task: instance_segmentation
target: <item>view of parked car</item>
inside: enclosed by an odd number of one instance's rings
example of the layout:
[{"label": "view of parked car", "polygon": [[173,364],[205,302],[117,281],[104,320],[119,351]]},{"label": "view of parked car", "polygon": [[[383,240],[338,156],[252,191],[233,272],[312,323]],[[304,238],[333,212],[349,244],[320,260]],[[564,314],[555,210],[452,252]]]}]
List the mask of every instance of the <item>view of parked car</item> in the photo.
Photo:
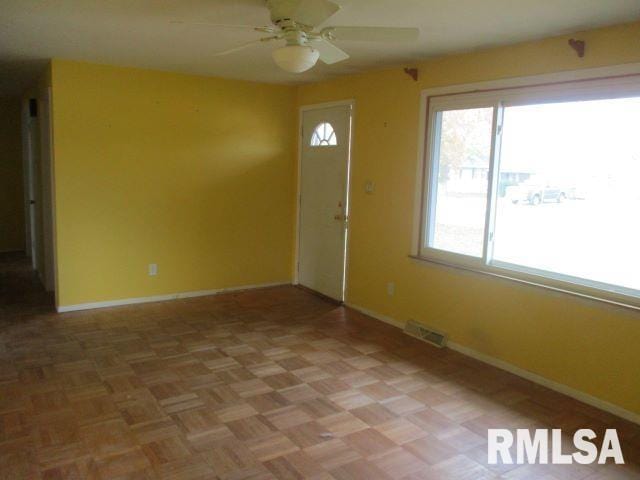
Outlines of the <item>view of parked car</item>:
[{"label": "view of parked car", "polygon": [[525,203],[533,205],[538,205],[544,202],[553,202],[560,203],[569,198],[573,198],[573,194],[572,189],[564,187],[549,182],[541,181],[539,178],[533,177],[520,184],[506,187],[506,196],[513,204],[521,203]]}]

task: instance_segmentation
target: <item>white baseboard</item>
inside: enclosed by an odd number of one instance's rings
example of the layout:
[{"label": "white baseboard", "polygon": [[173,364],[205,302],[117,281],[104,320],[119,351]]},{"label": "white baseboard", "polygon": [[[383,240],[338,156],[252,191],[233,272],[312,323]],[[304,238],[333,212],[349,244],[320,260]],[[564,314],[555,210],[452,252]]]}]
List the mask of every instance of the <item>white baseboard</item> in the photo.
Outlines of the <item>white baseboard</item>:
[{"label": "white baseboard", "polygon": [[278,282],[274,283],[269,283],[217,289],[176,293],[170,294],[142,297],[113,300],[70,305],[62,305],[56,307],[58,313],[110,307],[146,303],[173,300],[177,299],[198,297],[216,295],[225,293],[287,285],[291,282]]},{"label": "white baseboard", "polygon": [[[629,421],[640,425],[640,414],[632,412],[609,402],[575,389],[499,359],[485,354],[460,344],[449,341],[446,346],[453,350],[480,361],[513,374],[587,404],[591,406],[612,414]],[[404,323],[385,315],[380,314],[356,305],[346,303],[348,307],[388,324],[400,328],[404,328]]]},{"label": "white baseboard", "polygon": [[356,305],[346,302],[345,305],[350,308],[364,314],[372,317],[385,323],[389,324],[398,328],[403,329],[405,324],[391,317],[384,315],[378,313]]}]

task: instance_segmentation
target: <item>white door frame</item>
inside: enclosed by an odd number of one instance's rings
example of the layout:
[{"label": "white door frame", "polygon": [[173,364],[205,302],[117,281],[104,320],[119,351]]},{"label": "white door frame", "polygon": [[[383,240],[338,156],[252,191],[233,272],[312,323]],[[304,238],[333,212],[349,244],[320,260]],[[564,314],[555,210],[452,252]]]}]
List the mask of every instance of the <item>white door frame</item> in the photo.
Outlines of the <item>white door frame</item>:
[{"label": "white door frame", "polygon": [[298,132],[297,175],[296,198],[295,210],[296,214],[295,219],[294,272],[294,285],[299,285],[299,268],[301,212],[301,177],[302,155],[303,116],[304,112],[312,110],[317,110],[339,106],[350,106],[351,108],[347,165],[346,206],[345,210],[347,217],[345,243],[345,267],[343,283],[343,300],[346,304],[347,277],[350,237],[351,195],[351,177],[353,136],[355,113],[355,99],[344,100],[299,106],[298,123]]},{"label": "white door frame", "polygon": [[[31,102],[32,98],[27,98],[25,102],[23,118],[23,132],[25,140],[24,162],[25,190],[25,210],[26,214],[25,221],[26,232],[28,236],[27,240],[26,238],[28,249],[26,254],[30,257],[32,269],[36,271],[38,270],[39,255],[38,250],[38,241],[37,237],[41,234],[35,211],[36,207],[37,187],[34,150],[39,147],[40,141],[39,135],[34,135],[34,122],[38,129],[39,134],[39,111],[37,116],[31,117]],[[36,98],[36,103],[39,103]]]},{"label": "white door frame", "polygon": [[45,271],[45,286],[48,291],[56,292],[56,306],[57,304],[57,270],[56,247],[55,182],[53,136],[52,88],[48,87],[42,100],[41,132],[41,145],[43,197],[43,228]]},{"label": "white door frame", "polygon": [[24,242],[25,253],[31,260],[32,254],[31,219],[29,200],[30,178],[29,172],[30,166],[29,124],[29,108],[27,99],[21,99],[21,129],[22,151],[23,190],[23,204],[25,223],[25,244]]}]

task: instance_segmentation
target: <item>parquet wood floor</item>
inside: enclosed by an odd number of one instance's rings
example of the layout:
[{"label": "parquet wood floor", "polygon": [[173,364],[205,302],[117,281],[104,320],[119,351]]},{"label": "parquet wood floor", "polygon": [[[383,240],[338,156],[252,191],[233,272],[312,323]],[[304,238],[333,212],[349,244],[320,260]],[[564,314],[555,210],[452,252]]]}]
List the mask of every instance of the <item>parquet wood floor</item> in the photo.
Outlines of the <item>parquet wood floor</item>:
[{"label": "parquet wood floor", "polygon": [[[640,427],[449,350],[438,350],[404,335],[399,330],[343,307],[335,306],[292,286],[167,302],[61,314],[27,303],[8,305],[17,289],[3,288],[0,327],[0,479],[52,479],[75,478],[106,479],[333,479],[475,480],[484,479],[596,480],[640,478]],[[486,465],[486,428],[561,428],[570,436],[576,428],[618,428],[627,464],[550,466]]]}]

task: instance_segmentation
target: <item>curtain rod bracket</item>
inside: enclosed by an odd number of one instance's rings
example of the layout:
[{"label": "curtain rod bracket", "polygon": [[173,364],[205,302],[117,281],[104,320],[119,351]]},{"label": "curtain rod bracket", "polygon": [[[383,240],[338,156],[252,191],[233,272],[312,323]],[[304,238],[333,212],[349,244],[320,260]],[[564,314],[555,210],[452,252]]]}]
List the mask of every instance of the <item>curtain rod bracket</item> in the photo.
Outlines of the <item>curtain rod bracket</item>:
[{"label": "curtain rod bracket", "polygon": [[405,66],[404,71],[407,75],[408,75],[415,81],[419,80],[418,79],[418,69],[416,68],[406,68]]},{"label": "curtain rod bracket", "polygon": [[575,50],[579,58],[583,58],[585,54],[585,45],[586,47],[585,41],[581,40],[577,40],[573,38],[569,39],[568,43],[571,48]]}]

